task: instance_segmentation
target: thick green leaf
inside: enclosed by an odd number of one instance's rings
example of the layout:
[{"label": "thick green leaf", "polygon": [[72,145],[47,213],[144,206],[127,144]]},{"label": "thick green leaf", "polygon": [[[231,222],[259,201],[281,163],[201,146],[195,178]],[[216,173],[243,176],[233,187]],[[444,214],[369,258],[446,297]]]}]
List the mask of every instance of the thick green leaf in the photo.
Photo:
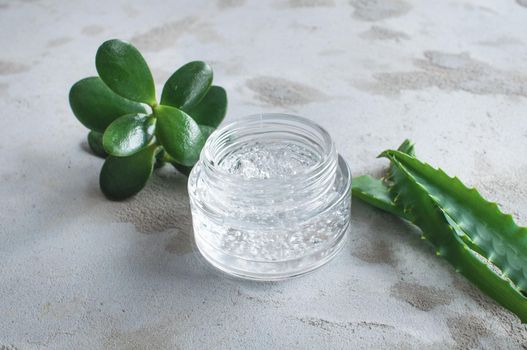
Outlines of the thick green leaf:
[{"label": "thick green leaf", "polygon": [[[369,204],[388,212],[410,221],[412,220],[411,213],[400,208],[392,201],[392,195],[390,192],[389,181],[374,178],[368,175],[363,175],[353,179],[352,186],[352,195],[362,200]],[[399,147],[398,150],[413,156],[415,154],[414,145],[410,140],[406,139]],[[386,178],[390,179],[392,172],[397,172],[397,167],[390,165]]]},{"label": "thick green leaf", "polygon": [[522,291],[527,292],[527,227],[520,227],[513,221],[512,216],[503,214],[495,203],[488,202],[474,189],[469,189],[457,178],[451,178],[440,169],[434,169],[429,165],[398,151],[388,151],[383,154],[392,159],[397,160],[415,180],[426,191],[437,206],[441,207],[444,211],[459,227],[479,249],[479,253],[491,261]]},{"label": "thick green leaf", "polygon": [[171,163],[179,172],[188,177],[193,167],[194,166],[186,166],[175,163]]},{"label": "thick green leaf", "polygon": [[72,86],[69,95],[69,101],[73,112],[80,122],[89,129],[102,133],[110,123],[122,115],[132,113],[146,113],[144,106],[139,103],[128,100],[116,94],[98,77],[89,77],[79,81]]},{"label": "thick green leaf", "polygon": [[158,147],[158,150],[156,154],[156,160],[154,166],[155,170],[164,166],[166,162],[165,159],[165,155],[166,153],[162,147]]},{"label": "thick green leaf", "polygon": [[[402,144],[398,147],[398,151],[405,153],[411,156],[415,156],[415,148],[413,143],[409,139],[405,139]],[[396,168],[393,164],[389,164],[388,170],[384,179],[388,186],[393,172],[397,172],[397,166]]]},{"label": "thick green leaf", "polygon": [[178,108],[186,111],[199,103],[203,99],[210,87],[213,79],[213,73],[211,68],[207,63],[200,61],[194,61],[186,64],[178,69],[166,82],[163,89],[161,99],[161,104]]},{"label": "thick green leaf", "polygon": [[177,163],[173,158],[168,155],[166,155],[165,159],[177,169],[177,171],[188,177],[190,173],[194,166],[185,166]]},{"label": "thick green leaf", "polygon": [[113,39],[105,42],[100,46],[96,54],[96,65],[97,71],[102,80],[117,94],[134,101],[143,102],[152,105],[156,104],[154,83],[152,75],[146,62],[140,52],[133,46],[129,43],[117,39]]},{"label": "thick green leaf", "polygon": [[216,86],[211,86],[204,98],[198,104],[192,108],[188,109],[187,113],[200,125],[205,125],[217,128],[224,119],[227,109],[228,104],[226,91],[222,87]]},{"label": "thick green leaf", "polygon": [[410,213],[405,213],[404,210],[395,205],[392,200],[389,187],[384,184],[382,180],[374,178],[368,175],[363,175],[353,179],[352,186],[352,192],[353,196],[362,200],[369,204],[407,220],[412,220]]},{"label": "thick green leaf", "polygon": [[[468,247],[463,240],[463,236],[467,235],[467,231],[458,231],[459,225],[451,225],[452,220],[445,208],[440,207],[434,196],[413,176],[413,172],[400,162],[398,158],[413,158],[403,153],[395,151],[389,151],[382,154],[390,159],[398,171],[393,174],[393,193],[397,198],[396,204],[407,209],[412,213],[413,221],[423,231],[423,238],[430,242],[436,250],[436,254],[443,257],[453,265],[457,271],[502,305],[516,314],[523,323],[527,322],[527,299],[508,278],[500,275],[493,269],[477,254]],[[481,226],[492,220],[484,220]],[[476,208],[467,208],[470,212]]]},{"label": "thick green leaf", "polygon": [[202,134],[205,139],[206,140],[215,130],[215,128],[210,126],[204,125],[199,125],[200,130]]},{"label": "thick green leaf", "polygon": [[133,154],[148,146],[154,135],[156,119],[151,115],[139,114],[128,114],[117,119],[108,126],[103,136],[103,146],[107,152],[115,156],[128,156]]},{"label": "thick green leaf", "polygon": [[415,146],[413,142],[408,139],[405,139],[402,144],[398,147],[398,151],[399,151],[413,157],[415,156]]},{"label": "thick green leaf", "polygon": [[143,150],[128,157],[118,157],[110,155],[106,160],[101,170],[99,181],[100,181],[100,188],[107,198],[114,200],[121,200],[132,196],[139,192],[146,184],[153,170],[153,166],[155,161],[155,145],[151,145]]},{"label": "thick green leaf", "polygon": [[176,108],[161,105],[154,108],[154,113],[157,118],[156,136],[168,154],[178,163],[187,166],[193,166],[198,159],[206,138],[201,133],[199,125],[189,116],[184,112]]},{"label": "thick green leaf", "polygon": [[527,300],[524,287],[525,249],[527,241],[526,228],[518,227],[509,215],[502,214],[494,203],[489,203],[480,196],[475,189],[468,189],[456,178],[451,178],[443,172],[420,162],[414,156],[413,144],[407,140],[395,151],[385,151],[381,155],[392,160],[387,180],[381,181],[367,176],[354,179],[353,195],[377,207],[402,217],[420,227],[423,233],[423,238],[432,244],[437,254],[449,261],[455,268],[483,291],[507,308],[519,316],[522,322],[527,322]]},{"label": "thick green leaf", "polygon": [[106,158],[108,155],[103,146],[102,141],[102,134],[98,132],[92,131],[91,130],[88,134],[87,138],[88,144],[93,153],[98,156],[104,158]]}]

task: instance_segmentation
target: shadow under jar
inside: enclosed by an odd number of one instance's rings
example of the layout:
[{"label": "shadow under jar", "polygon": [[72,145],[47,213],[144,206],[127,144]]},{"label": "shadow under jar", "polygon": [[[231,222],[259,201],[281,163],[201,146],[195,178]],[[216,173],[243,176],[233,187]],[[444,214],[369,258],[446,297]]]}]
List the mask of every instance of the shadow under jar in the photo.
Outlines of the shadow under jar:
[{"label": "shadow under jar", "polygon": [[323,265],[336,255],[344,244],[350,222],[351,189],[351,174],[345,161],[338,154],[328,133],[318,125],[304,118],[285,114],[262,114],[242,118],[215,131],[208,139],[201,153],[200,159],[191,172],[188,183],[195,239],[199,251],[212,265],[229,274],[249,279],[264,280],[279,280],[303,274]]}]

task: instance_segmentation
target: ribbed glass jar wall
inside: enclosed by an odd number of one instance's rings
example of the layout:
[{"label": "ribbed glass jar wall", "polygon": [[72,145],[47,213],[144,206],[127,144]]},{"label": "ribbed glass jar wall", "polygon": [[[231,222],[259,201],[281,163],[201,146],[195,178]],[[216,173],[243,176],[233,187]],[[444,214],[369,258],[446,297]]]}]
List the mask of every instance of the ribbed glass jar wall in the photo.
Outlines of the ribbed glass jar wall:
[{"label": "ribbed glass jar wall", "polygon": [[350,221],[351,175],[346,162],[339,156],[329,135],[324,129],[305,118],[282,114],[263,114],[243,118],[219,129],[212,134],[204,147],[199,161],[193,169],[189,178],[189,191],[196,244],[203,256],[212,264],[227,273],[251,279],[274,280],[295,276],[317,268],[331,259],[344,244]]}]

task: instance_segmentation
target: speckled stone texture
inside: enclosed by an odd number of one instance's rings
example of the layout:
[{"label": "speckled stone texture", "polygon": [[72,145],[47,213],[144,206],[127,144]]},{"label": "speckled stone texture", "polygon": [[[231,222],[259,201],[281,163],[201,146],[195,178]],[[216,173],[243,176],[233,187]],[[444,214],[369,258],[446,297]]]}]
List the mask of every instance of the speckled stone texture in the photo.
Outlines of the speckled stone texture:
[{"label": "speckled stone texture", "polygon": [[327,266],[305,277],[278,283],[252,283],[232,279],[211,270],[194,249],[185,178],[168,167],[157,172],[146,189],[133,199],[119,203],[107,201],[98,190],[98,173],[103,161],[87,152],[86,131],[70,112],[67,99],[69,87],[80,78],[95,74],[94,55],[100,42],[115,37],[130,40],[144,52],[160,88],[171,72],[185,62],[199,58],[211,62],[217,83],[226,87],[231,101],[227,119],[262,112],[284,112],[305,116],[326,127],[356,174],[380,174],[387,162],[374,158],[384,149],[397,146],[406,137],[414,140],[420,157],[456,175],[513,214],[519,223],[527,225],[527,1],[475,0],[431,1],[392,0],[184,1],[28,1],[0,0],[0,103],[1,111],[0,145],[0,349],[380,349],[464,348],[527,349],[527,331],[517,318],[482,295],[428,248],[415,230],[395,218],[355,201],[352,210],[352,227],[349,245]]}]

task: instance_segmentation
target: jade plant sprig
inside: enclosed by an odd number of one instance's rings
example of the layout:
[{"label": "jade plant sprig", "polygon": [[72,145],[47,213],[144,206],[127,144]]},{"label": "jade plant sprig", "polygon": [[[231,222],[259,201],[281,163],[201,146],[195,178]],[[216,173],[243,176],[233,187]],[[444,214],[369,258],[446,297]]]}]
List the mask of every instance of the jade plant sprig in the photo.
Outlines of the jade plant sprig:
[{"label": "jade plant sprig", "polygon": [[405,141],[398,150],[386,150],[380,156],[389,159],[391,163],[386,176],[382,179],[376,179],[366,175],[355,179],[352,190],[354,196],[372,205],[402,218],[418,226],[422,232],[422,238],[430,243],[437,255],[446,259],[455,269],[492,298],[518,316],[523,323],[527,323],[527,228],[518,226],[510,215],[503,214],[495,203],[487,201],[473,188],[468,188],[457,178],[450,177],[442,171],[418,160],[415,156],[413,146],[409,141]]},{"label": "jade plant sprig", "polygon": [[143,188],[152,174],[154,168],[168,162],[187,175],[198,159],[201,150],[207,138],[222,121],[227,110],[227,95],[223,88],[212,85],[213,71],[209,65],[201,61],[195,61],[185,64],[171,75],[164,85],[159,103],[156,98],[155,84],[150,69],[140,52],[132,44],[116,39],[105,41],[98,49],[95,60],[98,77],[90,77],[80,80],[72,86],[69,95],[70,106],[78,120],[89,129],[88,143],[94,154],[106,158],[100,173],[100,188],[108,199],[119,200],[133,196]]}]

